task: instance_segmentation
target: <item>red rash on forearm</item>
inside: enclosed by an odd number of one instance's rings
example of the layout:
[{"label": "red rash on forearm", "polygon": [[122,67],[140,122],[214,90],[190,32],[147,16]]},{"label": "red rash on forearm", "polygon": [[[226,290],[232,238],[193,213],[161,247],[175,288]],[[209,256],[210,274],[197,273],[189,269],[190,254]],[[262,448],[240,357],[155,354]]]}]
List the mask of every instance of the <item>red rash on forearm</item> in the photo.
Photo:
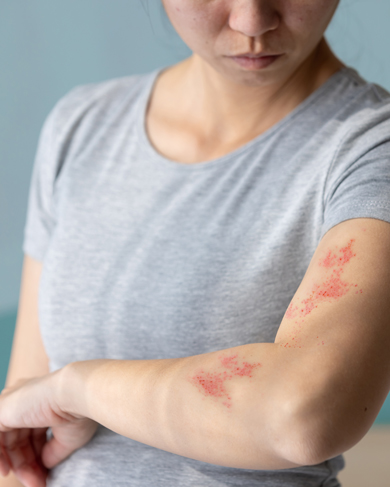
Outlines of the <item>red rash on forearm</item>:
[{"label": "red rash on forearm", "polygon": [[233,355],[223,356],[219,356],[220,365],[217,371],[206,371],[202,369],[189,379],[192,384],[196,386],[199,391],[206,397],[216,398],[217,400],[221,399],[223,405],[230,409],[232,406],[232,399],[226,388],[226,382],[231,380],[235,377],[246,377],[250,379],[253,377],[252,373],[257,368],[261,367],[261,363],[257,363],[251,364],[248,362],[239,358],[237,353]]},{"label": "red rash on forearm", "polygon": [[[347,246],[341,248],[334,252],[330,250],[325,257],[319,261],[319,266],[331,270],[331,274],[327,276],[322,284],[314,284],[311,292],[307,298],[302,300],[298,307],[295,303],[291,303],[285,314],[285,318],[290,319],[298,319],[294,322],[297,326],[294,331],[295,335],[290,335],[291,341],[281,346],[292,348],[301,348],[298,344],[299,340],[296,335],[300,332],[302,327],[301,323],[304,323],[304,318],[315,309],[323,302],[331,302],[339,299],[348,293],[352,287],[356,287],[359,285],[349,283],[341,279],[345,266],[357,255],[353,251],[352,247],[355,240],[351,239]],[[361,290],[356,290],[356,294],[364,292]]]}]

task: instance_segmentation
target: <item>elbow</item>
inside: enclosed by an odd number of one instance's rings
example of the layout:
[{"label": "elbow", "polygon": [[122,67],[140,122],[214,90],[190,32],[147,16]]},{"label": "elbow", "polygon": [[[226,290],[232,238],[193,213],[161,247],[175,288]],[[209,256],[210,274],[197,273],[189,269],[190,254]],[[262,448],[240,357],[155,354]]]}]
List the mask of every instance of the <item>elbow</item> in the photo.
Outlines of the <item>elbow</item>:
[{"label": "elbow", "polygon": [[327,446],[320,440],[319,435],[314,432],[310,432],[307,428],[303,428],[299,431],[291,432],[287,441],[283,445],[279,454],[288,461],[298,466],[307,466],[319,464],[337,455],[329,445]]},{"label": "elbow", "polygon": [[337,426],[338,422],[336,418],[334,420],[330,417],[325,417],[320,408],[313,408],[312,405],[302,405],[294,408],[290,403],[287,413],[283,415],[283,420],[279,422],[278,432],[275,436],[275,449],[280,457],[298,466],[304,466],[317,465],[338,455],[349,448],[343,448],[342,441],[339,440],[341,436],[342,426],[337,432]]},{"label": "elbow", "polygon": [[307,396],[303,395],[288,402],[288,406],[284,408],[285,412],[279,433],[279,438],[285,438],[278,443],[280,447],[279,454],[285,459],[299,465],[306,466],[320,464],[343,453],[351,448],[359,442],[369,430],[374,421],[378,411],[374,410],[370,416],[364,415],[362,407],[360,411],[348,396],[342,394],[334,395],[324,387],[319,392],[314,390]]},{"label": "elbow", "polygon": [[322,449],[315,434],[310,433],[307,429],[301,427],[295,419],[291,418],[286,426],[282,428],[280,434],[274,436],[274,450],[278,457],[288,464],[296,467],[314,465],[321,463],[326,459],[327,455]]}]

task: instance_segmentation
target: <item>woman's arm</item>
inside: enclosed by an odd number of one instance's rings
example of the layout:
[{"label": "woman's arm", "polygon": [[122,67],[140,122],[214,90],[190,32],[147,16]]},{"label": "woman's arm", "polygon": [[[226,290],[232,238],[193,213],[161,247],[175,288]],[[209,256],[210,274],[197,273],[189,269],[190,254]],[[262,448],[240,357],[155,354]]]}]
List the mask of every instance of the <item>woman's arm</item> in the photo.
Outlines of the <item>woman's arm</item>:
[{"label": "woman's arm", "polygon": [[242,346],[222,351],[180,359],[139,361],[95,360],[73,363],[67,369],[64,380],[62,405],[67,412],[91,418],[95,421],[120,434],[151,446],[205,462],[232,467],[255,469],[276,469],[293,467],[306,461],[306,452],[296,443],[291,452],[285,440],[297,441],[295,425],[289,422],[292,404],[287,391],[290,390],[287,355],[276,344],[256,344]]},{"label": "woman's arm", "polygon": [[[43,376],[49,373],[48,359],[43,344],[39,328],[38,309],[38,292],[42,266],[40,262],[26,255],[24,258],[17,318],[12,347],[12,351],[7,374],[6,385],[8,387],[16,383],[18,379]],[[21,479],[26,466],[19,462],[23,457],[11,443],[8,456]],[[0,487],[21,487],[22,484],[11,470],[6,478],[0,477]],[[42,449],[45,434],[43,430],[38,436],[36,446],[38,456]],[[24,450],[29,459],[33,458],[33,445],[30,439],[27,449],[24,441]],[[38,470],[36,474],[37,478],[44,479],[45,473]],[[22,436],[23,432],[19,430],[18,437]]]},{"label": "woman's arm", "polygon": [[283,319],[274,343],[252,344],[192,357],[164,360],[135,361],[97,360],[75,362],[60,370],[10,389],[0,396],[0,430],[12,435],[15,428],[52,426],[54,437],[45,447],[43,453],[44,464],[50,468],[90,440],[97,422],[129,438],[187,457],[225,466],[258,469],[278,469],[319,463],[349,449],[363,437],[372,425],[388,393],[390,386],[390,331],[388,313],[390,297],[390,225],[374,219],[357,219],[344,222],[331,229],[320,242],[306,274]]},{"label": "woman's arm", "polygon": [[331,229],[321,241],[304,278],[285,315],[273,344],[252,344],[198,356],[168,360],[133,361],[95,360],[70,364],[64,371],[61,402],[64,411],[87,417],[122,435],[164,450],[202,461],[232,467],[256,469],[277,469],[319,463],[350,448],[364,436],[374,421],[387,395],[390,385],[390,330],[388,312],[390,296],[390,225],[375,219],[356,219],[344,222]]},{"label": "woman's arm", "polygon": [[10,386],[16,382],[21,378],[36,377],[45,375],[49,373],[49,367],[48,358],[43,344],[39,326],[38,309],[38,293],[40,278],[42,270],[42,264],[29,256],[27,254],[24,258],[17,318],[6,382],[6,387]]}]

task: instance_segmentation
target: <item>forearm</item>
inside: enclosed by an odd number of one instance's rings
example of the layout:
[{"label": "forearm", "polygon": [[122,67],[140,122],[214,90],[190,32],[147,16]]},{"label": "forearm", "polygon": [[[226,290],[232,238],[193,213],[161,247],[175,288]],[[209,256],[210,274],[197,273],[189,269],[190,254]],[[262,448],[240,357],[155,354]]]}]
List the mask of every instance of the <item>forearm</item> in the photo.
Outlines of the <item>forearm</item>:
[{"label": "forearm", "polygon": [[288,425],[289,405],[289,395],[294,390],[289,382],[288,365],[281,359],[286,356],[276,344],[256,344],[237,347],[223,351],[179,359],[138,361],[98,360],[71,363],[64,375],[62,403],[66,411],[88,417],[121,435],[166,451],[201,461],[230,467],[256,469],[281,469],[298,466],[291,459],[288,446],[294,433],[294,425]]}]

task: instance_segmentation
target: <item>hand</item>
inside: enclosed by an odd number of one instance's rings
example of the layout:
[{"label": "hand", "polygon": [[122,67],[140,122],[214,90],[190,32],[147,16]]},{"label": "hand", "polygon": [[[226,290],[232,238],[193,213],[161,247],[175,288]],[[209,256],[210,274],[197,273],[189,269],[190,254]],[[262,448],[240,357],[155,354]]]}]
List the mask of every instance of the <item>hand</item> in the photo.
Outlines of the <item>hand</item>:
[{"label": "hand", "polygon": [[42,463],[41,456],[43,447],[46,442],[46,434],[47,428],[35,429],[24,428],[15,430],[7,433],[0,433],[0,474],[6,476],[12,469],[14,474],[22,484],[28,487],[36,487],[45,486],[48,472],[47,468]]},{"label": "hand", "polygon": [[[60,370],[39,378],[19,380],[16,384],[3,390],[0,396],[0,473],[6,476],[11,468],[19,480],[27,487],[45,487],[46,483],[47,470],[58,464],[76,450],[88,443],[96,431],[98,424],[88,418],[67,413],[62,410],[59,397],[62,377]],[[52,438],[47,442],[46,433],[48,426],[52,432]]]}]

